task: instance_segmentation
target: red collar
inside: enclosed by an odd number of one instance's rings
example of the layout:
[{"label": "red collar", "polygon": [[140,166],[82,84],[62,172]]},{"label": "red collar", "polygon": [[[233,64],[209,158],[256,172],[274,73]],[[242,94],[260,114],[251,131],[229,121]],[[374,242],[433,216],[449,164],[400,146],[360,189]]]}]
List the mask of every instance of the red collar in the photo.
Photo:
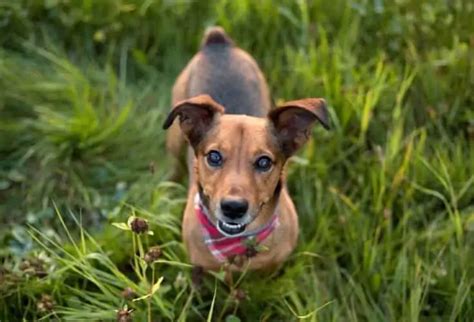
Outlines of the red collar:
[{"label": "red collar", "polygon": [[207,210],[201,202],[199,194],[196,194],[195,201],[195,211],[201,226],[204,237],[204,242],[213,256],[220,262],[224,262],[238,255],[244,255],[255,251],[255,247],[267,238],[279,224],[279,218],[276,213],[271,218],[269,222],[262,227],[258,229],[244,233],[235,237],[229,237],[222,234],[210,219]]}]

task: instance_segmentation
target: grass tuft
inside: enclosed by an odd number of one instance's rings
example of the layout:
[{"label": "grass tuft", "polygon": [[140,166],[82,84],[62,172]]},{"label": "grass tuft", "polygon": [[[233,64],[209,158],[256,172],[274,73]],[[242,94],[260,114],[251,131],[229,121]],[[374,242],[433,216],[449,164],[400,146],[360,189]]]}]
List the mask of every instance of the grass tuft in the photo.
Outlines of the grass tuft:
[{"label": "grass tuft", "polygon": [[[82,1],[19,1],[0,1],[0,268],[0,320],[118,320],[222,321],[472,321],[474,317],[474,264],[472,250],[474,246],[474,117],[472,89],[474,85],[474,6],[468,1],[267,1],[158,1],[126,0]],[[307,147],[290,162],[288,184],[299,213],[301,231],[298,247],[280,273],[269,276],[258,272],[244,272],[231,288],[223,284],[223,272],[201,275],[188,264],[180,236],[180,218],[186,198],[186,186],[165,181],[171,168],[164,146],[164,132],[159,129],[170,105],[170,89],[176,76],[197,49],[204,29],[211,25],[222,25],[238,44],[254,56],[265,73],[276,102],[303,97],[326,97],[333,130],[316,129]],[[128,218],[144,218],[151,234],[133,234]]]}]

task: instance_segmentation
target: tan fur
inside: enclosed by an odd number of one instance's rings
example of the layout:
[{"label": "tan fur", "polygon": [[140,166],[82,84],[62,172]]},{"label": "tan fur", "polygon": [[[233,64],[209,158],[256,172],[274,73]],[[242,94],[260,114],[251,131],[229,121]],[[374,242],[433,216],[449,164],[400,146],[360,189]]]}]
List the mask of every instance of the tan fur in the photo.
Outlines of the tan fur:
[{"label": "tan fur", "polygon": [[[306,142],[316,120],[328,128],[328,115],[324,100],[313,98],[289,102],[281,107],[270,111],[270,101],[267,84],[255,61],[247,53],[236,47],[222,29],[217,27],[210,30],[203,39],[203,47],[180,74],[173,88],[173,108],[163,126],[170,129],[167,138],[167,148],[176,158],[183,155],[185,138],[190,144],[188,151],[188,169],[190,176],[187,205],[184,212],[182,235],[191,263],[209,270],[218,270],[223,266],[213,256],[204,243],[202,232],[194,207],[194,198],[200,186],[207,199],[207,205],[213,221],[221,200],[231,197],[245,199],[248,203],[248,213],[253,220],[246,227],[247,231],[256,229],[265,225],[275,212],[279,217],[279,224],[261,245],[266,249],[239,263],[230,265],[230,270],[259,269],[274,269],[280,266],[296,246],[298,233],[298,222],[296,210],[285,185],[285,168],[287,159]],[[222,167],[211,167],[205,159],[211,150],[220,152],[224,160]],[[273,162],[269,171],[258,171],[255,166],[257,159],[267,155]],[[174,122],[175,118],[179,118],[179,122]]]},{"label": "tan fur", "polygon": [[[210,131],[205,140],[199,147],[194,163],[194,175],[201,184],[206,195],[210,196],[210,211],[215,213],[217,204],[222,198],[232,195],[237,195],[249,201],[249,208],[255,219],[248,226],[247,230],[253,230],[265,225],[276,210],[280,218],[280,224],[262,244],[269,250],[258,254],[250,259],[250,269],[259,269],[272,266],[277,266],[286,259],[296,244],[298,233],[298,223],[296,211],[285,187],[283,187],[277,204],[269,203],[277,183],[282,178],[285,159],[278,150],[277,143],[268,130],[268,122],[264,119],[244,116],[224,115]],[[219,264],[204,245],[202,235],[192,202],[188,202],[184,215],[183,226],[183,238],[192,263],[210,269],[219,269]],[[220,150],[226,160],[226,166],[221,170],[210,169],[205,160],[205,156],[209,150]],[[258,157],[263,154],[272,156],[275,161],[274,168],[267,173],[256,173],[253,164]],[[197,191],[194,182],[189,192],[188,200],[192,200]],[[237,270],[242,269],[246,264],[241,267],[231,267]]]}]

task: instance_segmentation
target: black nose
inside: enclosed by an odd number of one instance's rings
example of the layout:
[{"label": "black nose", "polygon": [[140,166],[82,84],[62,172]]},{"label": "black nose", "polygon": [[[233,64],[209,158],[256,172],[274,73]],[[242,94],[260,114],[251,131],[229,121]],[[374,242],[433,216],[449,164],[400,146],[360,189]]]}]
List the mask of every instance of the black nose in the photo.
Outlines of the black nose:
[{"label": "black nose", "polygon": [[248,209],[248,204],[247,200],[243,199],[223,199],[220,204],[221,208],[222,211],[225,216],[231,219],[238,219],[244,216]]}]

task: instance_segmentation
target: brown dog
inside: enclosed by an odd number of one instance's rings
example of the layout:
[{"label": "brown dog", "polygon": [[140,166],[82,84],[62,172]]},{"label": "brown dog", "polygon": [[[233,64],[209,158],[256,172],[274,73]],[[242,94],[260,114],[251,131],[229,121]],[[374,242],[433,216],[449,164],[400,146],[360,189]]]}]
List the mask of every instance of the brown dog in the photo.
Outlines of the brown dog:
[{"label": "brown dog", "polygon": [[[286,259],[296,245],[298,233],[298,222],[296,210],[286,188],[284,172],[286,162],[307,140],[316,121],[328,128],[328,115],[324,99],[312,98],[292,101],[272,110],[268,87],[256,62],[244,51],[236,47],[221,27],[213,27],[206,32],[200,50],[181,73],[173,88],[173,107],[164,124],[164,129],[171,127],[167,139],[167,148],[178,158],[182,153],[185,139],[189,142],[188,165],[190,176],[189,193],[183,221],[182,234],[191,262],[206,269],[217,270],[227,262],[233,270],[276,268]],[[179,126],[172,121],[179,116]]]}]

